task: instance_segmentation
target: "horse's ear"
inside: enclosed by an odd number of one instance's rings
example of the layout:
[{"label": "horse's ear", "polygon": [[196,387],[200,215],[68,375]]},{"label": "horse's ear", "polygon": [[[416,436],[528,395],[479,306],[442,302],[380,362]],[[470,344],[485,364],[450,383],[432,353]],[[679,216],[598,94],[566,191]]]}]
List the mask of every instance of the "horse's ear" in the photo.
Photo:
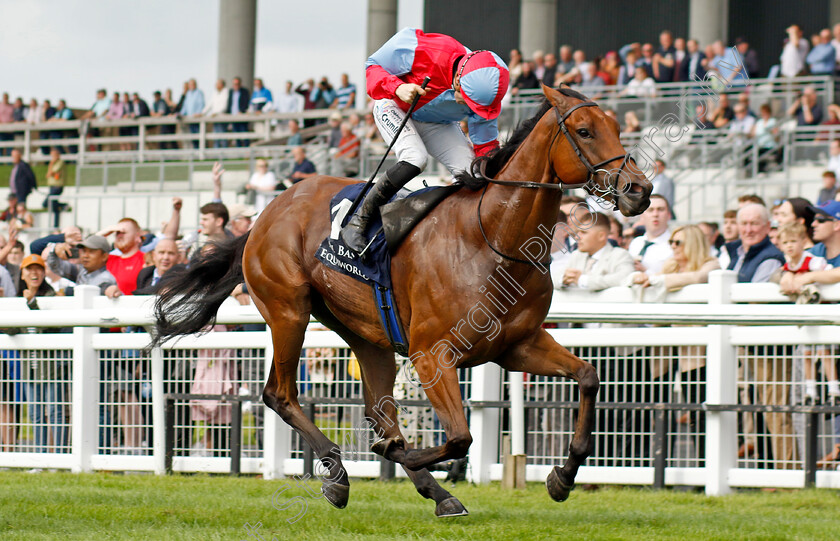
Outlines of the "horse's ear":
[{"label": "horse's ear", "polygon": [[542,89],[545,96],[549,102],[558,107],[562,110],[565,110],[567,103],[568,98],[561,93],[557,90],[542,84]]}]

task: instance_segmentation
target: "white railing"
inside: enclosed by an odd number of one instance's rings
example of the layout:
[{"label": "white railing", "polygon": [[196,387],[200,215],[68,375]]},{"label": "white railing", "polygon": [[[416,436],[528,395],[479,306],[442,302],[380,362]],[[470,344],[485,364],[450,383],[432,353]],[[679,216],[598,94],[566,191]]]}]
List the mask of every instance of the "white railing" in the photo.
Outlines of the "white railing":
[{"label": "white railing", "polygon": [[[743,389],[768,385],[743,370],[773,357],[772,363],[796,363],[796,348],[840,344],[839,316],[835,305],[791,305],[773,284],[737,284],[731,271],[713,271],[709,284],[690,286],[666,296],[664,303],[645,303],[635,290],[617,287],[597,294],[570,290],[556,292],[547,321],[700,326],[549,329],[558,342],[595,365],[602,377],[600,402],[613,402],[616,395],[629,402],[654,401],[689,403],[676,389],[689,385],[675,368],[655,381],[625,367],[632,361],[652,366],[667,351],[693,347],[704,348],[693,356],[705,366],[705,379],[690,384],[705,391],[706,412],[689,412],[694,420],[704,419],[704,431],[675,423],[664,473],[664,483],[704,486],[708,494],[724,494],[734,487],[800,487],[807,482],[800,450],[787,457],[737,458],[738,442],[754,438],[758,447],[801,445],[804,436],[794,413],[789,435],[761,435],[739,426],[739,419],[757,421],[759,413],[738,414],[715,407],[738,404]],[[175,378],[169,363],[195,358],[195,352],[224,350],[241,365],[241,386],[258,395],[271,362],[272,347],[268,331],[215,333],[189,337],[147,353],[125,353],[146,347],[147,333],[98,334],[96,327],[146,326],[152,324],[151,298],[127,297],[111,300],[97,295],[96,288],[78,287],[74,298],[39,298],[41,311],[27,310],[22,299],[0,299],[0,327],[72,327],[72,333],[0,335],[0,352],[18,352],[20,358],[61,359],[60,350],[73,360],[67,385],[69,399],[59,402],[69,414],[69,442],[52,442],[60,452],[36,452],[26,434],[33,424],[21,423],[21,440],[10,452],[0,452],[0,467],[65,468],[73,471],[108,470],[142,470],[164,473],[164,393],[171,392]],[[563,462],[571,430],[571,414],[554,417],[551,408],[528,408],[529,400],[573,400],[575,384],[535,378],[505,377],[499,367],[490,363],[461,373],[474,441],[470,451],[470,478],[479,483],[502,478],[501,438],[510,435],[515,451],[527,439],[527,480],[543,481],[552,465]],[[598,418],[596,451],[577,476],[578,483],[652,484],[655,472],[648,412],[640,415],[607,410]],[[251,441],[241,460],[241,472],[263,474],[266,478],[303,473],[305,453],[296,434],[273,412],[255,404]],[[133,424],[115,411],[130,405],[124,399],[102,400],[100,390],[127,382],[108,373],[102,382],[103,366],[142,357],[150,373],[140,378],[152,387],[145,420],[133,423],[150,435],[125,453],[122,446],[103,443],[100,416],[105,409],[113,411],[109,426]],[[190,456],[189,445],[197,426],[187,420],[176,427],[187,439],[173,461],[174,471],[226,472],[231,468],[230,456]],[[340,446],[358,428],[346,426],[361,410],[333,403],[319,408],[320,423]],[[219,312],[218,323],[262,323],[253,305],[242,306],[229,299]],[[306,352],[328,347],[333,357],[348,347],[331,331],[309,330],[303,344]],[[377,476],[381,464],[365,448],[345,464],[349,476]],[[404,408],[428,447],[443,436],[431,417],[422,421],[422,408]],[[815,476],[816,486],[840,488],[840,472],[819,470]],[[507,397],[525,396],[525,400],[512,400],[510,427],[502,426],[497,403]],[[304,374],[299,381],[304,396],[318,400],[317,381]],[[831,425],[821,427],[818,443],[821,454],[834,445]],[[783,386],[793,394],[801,387],[799,380],[772,380],[768,383]],[[840,285],[821,289],[823,299],[840,300]],[[336,370],[335,383],[347,379],[357,390],[342,396],[358,397],[358,382]],[[396,401],[413,398],[404,380]],[[618,455],[608,453],[609,445],[629,449]],[[617,369],[623,370],[623,379],[609,376]],[[0,396],[0,406],[12,404],[13,400]],[[654,400],[647,390],[666,393]]]},{"label": "white railing", "polygon": [[[114,161],[144,162],[161,160],[210,159],[217,157],[241,158],[249,156],[248,145],[276,140],[283,142],[289,137],[285,124],[290,120],[316,120],[328,118],[335,110],[324,109],[290,113],[258,113],[187,117],[176,115],[119,120],[104,119],[55,121],[33,124],[22,123],[0,124],[0,133],[14,133],[14,140],[0,142],[0,151],[16,148],[21,150],[26,161],[49,162],[49,155],[40,150],[57,146],[64,147],[64,158],[80,164]],[[214,125],[245,124],[247,129],[243,131],[214,131]],[[303,137],[323,130],[323,126],[302,129]],[[0,156],[0,163],[8,163],[11,159],[5,151],[6,156]],[[129,129],[137,133],[120,135],[120,129]],[[344,117],[352,112],[342,111]]]}]

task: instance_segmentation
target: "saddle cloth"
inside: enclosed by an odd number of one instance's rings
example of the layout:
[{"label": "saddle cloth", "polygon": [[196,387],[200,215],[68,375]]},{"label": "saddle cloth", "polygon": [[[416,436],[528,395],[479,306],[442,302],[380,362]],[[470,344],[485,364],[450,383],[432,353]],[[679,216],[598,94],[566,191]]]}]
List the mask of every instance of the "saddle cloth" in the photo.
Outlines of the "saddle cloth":
[{"label": "saddle cloth", "polygon": [[353,202],[363,188],[364,182],[348,186],[337,193],[330,202],[330,235],[320,244],[315,257],[328,267],[365,283],[374,283],[386,288],[392,288],[391,273],[391,257],[407,234],[438,204],[449,195],[462,187],[458,184],[444,187],[430,187],[412,192],[402,190],[387,204],[382,206],[380,215],[372,216],[365,238],[370,245],[363,260],[345,245],[338,234],[349,219],[348,212]]}]

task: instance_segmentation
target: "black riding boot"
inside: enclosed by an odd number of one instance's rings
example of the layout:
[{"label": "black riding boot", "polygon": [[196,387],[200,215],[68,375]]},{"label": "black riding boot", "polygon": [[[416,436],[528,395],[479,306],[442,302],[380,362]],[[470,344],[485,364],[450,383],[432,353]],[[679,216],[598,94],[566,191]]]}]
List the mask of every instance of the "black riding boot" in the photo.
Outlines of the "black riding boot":
[{"label": "black riding boot", "polygon": [[419,174],[421,170],[410,163],[401,161],[387,170],[368,193],[356,212],[341,231],[340,235],[345,244],[352,250],[359,254],[367,245],[364,235],[371,218],[381,205],[387,202],[410,180]]}]

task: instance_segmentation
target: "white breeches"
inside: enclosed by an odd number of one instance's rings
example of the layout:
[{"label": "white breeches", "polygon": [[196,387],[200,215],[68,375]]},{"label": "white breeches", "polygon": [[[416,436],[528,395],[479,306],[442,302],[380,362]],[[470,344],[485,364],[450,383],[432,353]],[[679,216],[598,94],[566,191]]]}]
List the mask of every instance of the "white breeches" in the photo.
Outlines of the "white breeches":
[{"label": "white breeches", "polygon": [[[457,122],[444,124],[420,122],[409,119],[399,136],[393,148],[398,160],[408,162],[422,170],[424,170],[430,155],[442,163],[453,175],[458,172],[468,170],[474,156],[473,148]],[[407,114],[391,99],[384,99],[375,101],[373,111],[375,122],[386,144],[390,144],[399,126]]]}]

